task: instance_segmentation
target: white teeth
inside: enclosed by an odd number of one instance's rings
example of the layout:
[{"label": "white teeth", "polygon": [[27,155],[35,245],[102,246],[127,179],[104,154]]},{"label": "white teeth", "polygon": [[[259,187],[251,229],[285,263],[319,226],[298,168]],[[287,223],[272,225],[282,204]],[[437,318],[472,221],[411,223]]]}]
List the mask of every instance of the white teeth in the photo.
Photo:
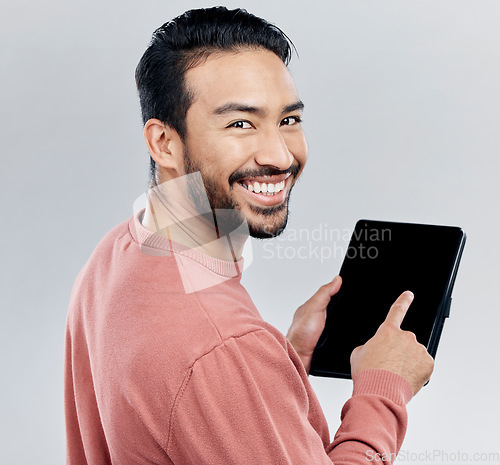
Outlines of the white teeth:
[{"label": "white teeth", "polygon": [[269,183],[260,183],[256,181],[252,184],[247,184],[239,183],[244,187],[248,189],[251,192],[259,193],[265,195],[274,195],[280,192],[284,189],[285,185],[285,180],[275,184]]},{"label": "white teeth", "polygon": [[[280,190],[283,190],[285,182],[286,181],[282,181],[278,183],[277,183],[273,186],[274,190],[274,193],[278,193],[282,191]],[[269,184],[268,186],[268,192],[269,190]]]}]

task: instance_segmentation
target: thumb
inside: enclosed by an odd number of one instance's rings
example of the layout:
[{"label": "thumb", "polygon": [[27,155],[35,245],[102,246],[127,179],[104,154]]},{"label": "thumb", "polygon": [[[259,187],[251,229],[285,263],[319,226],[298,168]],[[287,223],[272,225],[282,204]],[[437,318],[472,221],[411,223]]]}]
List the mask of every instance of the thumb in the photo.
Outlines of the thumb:
[{"label": "thumb", "polygon": [[309,303],[319,307],[325,307],[329,302],[331,297],[336,294],[339,290],[341,286],[342,282],[342,278],[340,276],[336,276],[332,281],[320,287],[318,291],[314,294],[308,302]]},{"label": "thumb", "polygon": [[326,290],[328,294],[329,297],[331,297],[337,293],[339,291],[342,284],[342,278],[340,275],[336,275],[331,282],[326,285]]}]

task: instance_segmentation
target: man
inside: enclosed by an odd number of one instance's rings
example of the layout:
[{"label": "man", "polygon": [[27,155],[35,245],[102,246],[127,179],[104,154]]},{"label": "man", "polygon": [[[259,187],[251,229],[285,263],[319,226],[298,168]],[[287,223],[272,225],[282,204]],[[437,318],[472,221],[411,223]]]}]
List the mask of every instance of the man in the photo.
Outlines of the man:
[{"label": "man", "polygon": [[413,295],[403,292],[372,339],[354,351],[351,358],[354,392],[342,410],[342,424],[331,443],[326,421],[307,377],[313,349],[324,326],[326,304],[341,286],[340,276],[325,286],[296,311],[287,337],[263,321],[240,282],[245,231],[258,238],[277,236],[286,226],[290,193],[307,160],[307,146],[300,122],[303,107],[286,66],[290,57],[290,42],[279,29],[244,11],[219,8],[189,11],[158,29],[137,68],[136,77],[145,127],[144,133],[151,157],[151,188],[147,207],[106,234],[77,278],[72,294],[67,326],[65,388],[68,464],[121,464],[364,464],[370,459],[392,463],[402,442],[407,424],[405,405],[430,377],[433,360],[412,334],[399,329]]}]

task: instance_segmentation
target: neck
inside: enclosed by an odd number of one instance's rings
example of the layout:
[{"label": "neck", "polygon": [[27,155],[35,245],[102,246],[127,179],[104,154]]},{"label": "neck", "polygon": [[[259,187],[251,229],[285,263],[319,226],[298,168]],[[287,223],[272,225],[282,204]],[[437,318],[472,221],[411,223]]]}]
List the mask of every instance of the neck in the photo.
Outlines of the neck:
[{"label": "neck", "polygon": [[240,259],[248,234],[245,221],[228,234],[223,234],[216,220],[222,221],[216,215],[215,219],[207,198],[199,195],[204,189],[198,189],[201,178],[197,172],[188,175],[173,179],[148,190],[148,200],[142,222],[143,226],[150,231],[167,237],[171,240],[190,248],[197,249],[206,254],[217,259],[228,261],[236,261]]}]

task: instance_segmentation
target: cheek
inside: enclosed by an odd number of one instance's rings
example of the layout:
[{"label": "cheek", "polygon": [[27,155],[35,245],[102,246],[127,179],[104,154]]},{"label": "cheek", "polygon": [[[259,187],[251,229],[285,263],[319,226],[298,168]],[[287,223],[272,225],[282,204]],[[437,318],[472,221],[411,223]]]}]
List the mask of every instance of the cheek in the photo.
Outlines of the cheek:
[{"label": "cheek", "polygon": [[305,134],[302,132],[295,134],[291,135],[287,138],[286,142],[288,149],[292,154],[299,164],[303,167],[307,161],[308,155],[308,147]]},{"label": "cheek", "polygon": [[244,166],[257,150],[258,146],[255,139],[248,138],[244,138],[233,140],[225,140],[222,137],[217,143],[206,150],[210,150],[210,155],[206,158],[207,165],[216,177],[222,181],[228,179],[230,175],[239,170]]},{"label": "cheek", "polygon": [[240,170],[248,158],[249,148],[245,144],[226,141],[220,139],[214,143],[206,143],[197,150],[197,162],[204,175],[211,179],[214,184],[223,191],[229,191],[228,181],[231,175],[236,171]]}]

